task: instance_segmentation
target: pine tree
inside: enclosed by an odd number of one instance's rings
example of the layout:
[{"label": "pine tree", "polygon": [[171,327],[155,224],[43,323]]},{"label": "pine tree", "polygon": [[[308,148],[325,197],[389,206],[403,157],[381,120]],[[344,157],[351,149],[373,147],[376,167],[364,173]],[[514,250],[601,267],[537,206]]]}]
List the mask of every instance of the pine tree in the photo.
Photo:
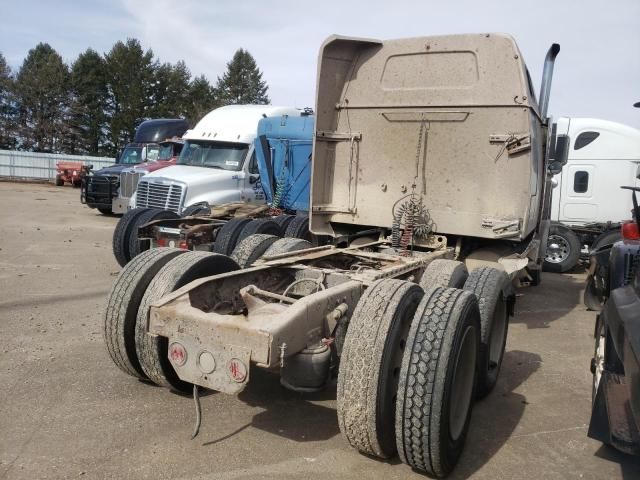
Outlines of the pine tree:
[{"label": "pine tree", "polygon": [[72,95],[69,118],[70,128],[67,151],[71,153],[97,155],[99,154],[106,138],[106,121],[107,93],[108,95],[105,61],[100,54],[90,48],[81,53],[73,64],[71,70],[71,91]]},{"label": "pine tree", "polygon": [[15,103],[13,99],[13,79],[11,70],[6,61],[4,56],[0,52],[0,149],[12,149],[16,147],[16,134],[14,126],[15,114]]},{"label": "pine tree", "polygon": [[137,125],[149,116],[153,107],[154,72],[157,67],[151,50],[143,51],[139,40],[129,38],[125,43],[119,40],[105,57],[107,74],[108,96],[107,110],[109,121],[109,136],[111,152],[115,153],[133,139]]},{"label": "pine tree", "polygon": [[222,105],[215,88],[213,88],[205,77],[202,75],[193,79],[189,87],[185,112],[187,118],[192,126],[193,126],[208,112]]},{"label": "pine tree", "polygon": [[69,94],[69,72],[60,55],[49,45],[45,43],[39,43],[35,48],[29,51],[16,77],[15,84],[16,101],[18,108],[18,124],[21,148],[45,152],[59,152],[62,148],[62,142],[66,132],[65,116],[68,110]]},{"label": "pine tree", "polygon": [[249,52],[240,48],[235,53],[232,60],[227,65],[227,71],[223,74],[222,78],[218,77],[217,89],[221,99],[224,104],[269,104],[270,101],[267,95],[268,88],[266,81],[262,80],[262,73],[258,68],[255,60]]},{"label": "pine tree", "polygon": [[150,112],[151,118],[168,118],[185,117],[187,113],[188,103],[189,89],[191,74],[184,61],[180,61],[173,65],[166,63],[162,64],[155,70],[154,75],[155,81],[153,84],[153,105]]}]

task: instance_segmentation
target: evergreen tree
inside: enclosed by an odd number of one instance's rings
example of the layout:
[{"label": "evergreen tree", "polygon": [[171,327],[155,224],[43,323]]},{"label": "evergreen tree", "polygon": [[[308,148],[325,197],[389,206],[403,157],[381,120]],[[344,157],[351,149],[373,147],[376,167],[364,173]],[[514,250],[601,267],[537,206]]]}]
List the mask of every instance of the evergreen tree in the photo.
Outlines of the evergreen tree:
[{"label": "evergreen tree", "polygon": [[88,48],[84,53],[81,53],[71,67],[71,102],[69,119],[70,127],[67,149],[68,153],[98,155],[104,143],[106,135],[106,121],[107,93],[108,95],[105,60],[97,52]]},{"label": "evergreen tree", "polygon": [[120,41],[116,43],[105,57],[107,74],[108,96],[107,110],[109,118],[109,129],[111,153],[114,153],[133,139],[137,125],[149,116],[153,107],[154,72],[157,67],[151,49],[144,52],[139,41],[131,38],[124,43]]},{"label": "evergreen tree", "polygon": [[184,61],[180,61],[173,65],[166,63],[160,65],[154,72],[155,81],[153,85],[153,105],[150,114],[151,118],[173,118],[186,116],[188,104],[189,88],[190,84],[191,74]]},{"label": "evergreen tree", "polygon": [[18,124],[21,147],[35,151],[52,152],[59,152],[62,148],[62,140],[66,133],[65,117],[68,107],[69,96],[68,92],[69,80],[69,72],[60,55],[49,45],[45,43],[39,43],[35,48],[29,51],[16,77],[15,84],[16,101],[18,108]]},{"label": "evergreen tree", "polygon": [[16,133],[14,128],[15,112],[15,103],[13,100],[13,81],[11,69],[6,62],[5,58],[0,52],[0,149],[11,149],[16,147]]},{"label": "evergreen tree", "polygon": [[218,81],[218,88],[214,88],[204,76],[193,77],[183,60],[174,64],[157,62],[151,50],[144,51],[136,38],[115,43],[109,52],[102,56],[90,48],[78,56],[69,69],[60,56],[49,44],[41,43],[31,50],[15,76],[0,53],[0,148],[18,148],[35,151],[101,155],[112,155],[133,139],[136,126],[146,118],[179,117],[187,118],[193,126],[210,110],[226,104],[249,103],[268,103],[267,87],[253,57],[244,50],[238,50],[227,66],[227,71]]},{"label": "evergreen tree", "polygon": [[187,102],[185,111],[185,115],[192,127],[206,114],[210,111],[222,105],[221,101],[218,97],[216,89],[211,86],[205,77],[202,75],[193,79],[188,89]]},{"label": "evergreen tree", "polygon": [[227,71],[223,74],[222,78],[218,77],[217,89],[224,104],[269,104],[270,101],[267,95],[268,86],[262,79],[262,73],[258,68],[255,60],[249,52],[240,48],[235,53],[232,60],[227,65]]}]

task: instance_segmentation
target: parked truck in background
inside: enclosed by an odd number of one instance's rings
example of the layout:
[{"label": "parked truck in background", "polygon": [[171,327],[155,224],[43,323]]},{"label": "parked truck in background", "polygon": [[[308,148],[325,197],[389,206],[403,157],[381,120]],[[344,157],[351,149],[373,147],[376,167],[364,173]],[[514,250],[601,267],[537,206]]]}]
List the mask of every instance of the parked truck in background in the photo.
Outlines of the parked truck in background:
[{"label": "parked truck in background", "polygon": [[214,205],[233,202],[264,203],[264,194],[259,182],[260,178],[256,161],[254,145],[259,120],[265,117],[301,116],[305,112],[296,108],[262,105],[233,105],[219,108],[210,112],[183,136],[185,143],[176,165],[145,176],[139,180],[135,198],[131,202],[130,207],[157,208],[181,214],[188,208],[191,214]]},{"label": "parked truck in background", "polygon": [[156,171],[176,164],[185,142],[180,137],[172,137],[158,143],[158,148],[151,151],[153,158],[149,158],[144,162],[122,170],[119,177],[119,185],[116,197],[112,200],[112,209],[113,213],[122,214],[126,213],[129,208],[130,203],[135,194],[139,180],[143,176]]},{"label": "parked truck in background", "polygon": [[246,258],[265,236],[249,234],[230,256],[168,248],[148,250],[129,262],[119,275],[108,298],[104,320],[106,345],[113,362],[126,373],[175,389],[192,392],[198,406],[199,386],[234,395],[246,387],[256,367],[279,371],[282,386],[300,392],[320,391],[336,373],[338,427],[349,444],[367,455],[388,458],[396,455],[413,468],[441,478],[452,471],[463,449],[475,398],[488,395],[497,382],[515,297],[510,282],[528,267],[532,278],[541,267],[550,220],[551,178],[566,163],[567,136],[557,136],[546,118],[553,67],[560,46],[554,44],[547,55],[539,99],[535,95],[522,55],[512,38],[502,34],[467,34],[383,41],[332,35],[321,47],[318,65],[309,224],[313,233],[335,237],[370,231],[343,249],[332,245],[266,254],[242,270],[234,258]]},{"label": "parked truck in background", "polygon": [[267,204],[274,210],[283,210],[291,212],[308,212],[312,163],[312,143],[315,124],[315,119],[311,110],[307,109],[303,116],[291,118],[284,122],[279,122],[275,119],[262,119],[258,124],[257,137],[254,141],[258,168],[260,173],[261,183]]},{"label": "parked truck in background", "polygon": [[81,188],[81,202],[92,208],[96,208],[103,214],[117,213],[121,214],[125,212],[128,204],[117,200],[120,186],[120,174],[128,170],[133,166],[157,161],[161,149],[160,142],[176,137],[181,137],[188,127],[188,121],[181,119],[154,119],[142,122],[136,130],[133,143],[129,143],[119,155],[115,164],[93,172],[89,167],[89,173],[83,177]]},{"label": "parked truck in background", "polygon": [[551,210],[551,225],[544,266],[547,271],[564,272],[573,268],[583,256],[588,256],[589,252],[607,244],[611,244],[620,239],[620,224],[629,217],[632,207],[631,199],[619,187],[623,185],[640,185],[640,130],[621,124],[604,120],[588,118],[559,118],[558,128],[567,132],[571,144],[567,162],[562,171],[555,176]]},{"label": "parked truck in background", "polygon": [[252,229],[252,233],[267,233],[283,237],[311,240],[308,228],[309,193],[311,172],[312,142],[314,127],[314,118],[308,109],[303,116],[282,116],[261,118],[257,125],[257,136],[253,143],[259,176],[253,185],[262,190],[267,203],[232,202],[215,205],[193,205],[183,209],[182,214],[160,208],[137,207],[130,210],[119,221],[113,233],[113,252],[118,263],[123,266],[142,251],[152,248],[169,246],[192,250],[202,250],[230,254],[243,236],[242,229],[254,218],[264,219],[259,228]]}]

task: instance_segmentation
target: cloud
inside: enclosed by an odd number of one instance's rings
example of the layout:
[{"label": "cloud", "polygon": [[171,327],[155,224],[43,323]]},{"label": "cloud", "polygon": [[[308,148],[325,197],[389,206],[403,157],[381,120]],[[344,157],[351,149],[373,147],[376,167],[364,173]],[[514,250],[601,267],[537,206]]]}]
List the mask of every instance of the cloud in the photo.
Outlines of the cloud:
[{"label": "cloud", "polygon": [[[254,55],[269,85],[272,102],[282,104],[313,105],[314,97],[317,52],[322,41],[331,33],[380,38],[394,38],[435,34],[492,31],[510,32],[516,38],[532,73],[535,85],[539,85],[543,59],[549,45],[556,40],[562,44],[551,101],[551,111],[556,115],[575,115],[601,117],[640,126],[640,112],[630,106],[640,98],[640,65],[628,59],[639,57],[640,33],[634,24],[635,19],[640,18],[640,2],[629,0],[616,3],[616,8],[602,9],[598,1],[578,2],[540,1],[533,10],[529,1],[509,2],[490,0],[484,2],[452,1],[446,3],[430,1],[349,1],[302,2],[288,1],[268,2],[252,0],[233,2],[214,1],[207,3],[189,0],[178,3],[167,0],[156,1],[151,12],[139,0],[123,0],[123,5],[136,23],[144,44],[152,46],[160,57],[173,61],[184,58],[194,73],[203,73],[213,80],[219,75],[237,48],[246,48]],[[612,49],[613,45],[626,46],[618,51]]]},{"label": "cloud", "polygon": [[487,32],[509,32],[515,37],[530,68],[534,84],[538,88],[544,56],[551,42],[560,42],[562,49],[557,64],[550,106],[553,115],[589,116],[617,121],[640,127],[640,110],[630,106],[640,99],[640,61],[640,31],[637,27],[640,5],[637,0],[619,0],[614,7],[604,8],[599,0],[570,1],[542,0],[533,4],[528,0],[501,1],[497,0],[473,1],[389,0],[328,0],[317,2],[247,0],[237,1],[156,0],[151,3],[142,0],[37,2],[33,0],[1,0],[6,15],[0,35],[0,47],[12,66],[19,65],[29,49],[39,41],[49,41],[69,62],[89,46],[103,53],[109,50],[115,41],[130,37],[139,38],[145,48],[151,48],[162,62],[184,60],[194,75],[204,74],[214,83],[237,48],[245,48],[255,57],[270,87],[269,93],[273,103],[300,106],[313,105],[318,48],[328,35],[335,33],[384,39],[452,33]]}]

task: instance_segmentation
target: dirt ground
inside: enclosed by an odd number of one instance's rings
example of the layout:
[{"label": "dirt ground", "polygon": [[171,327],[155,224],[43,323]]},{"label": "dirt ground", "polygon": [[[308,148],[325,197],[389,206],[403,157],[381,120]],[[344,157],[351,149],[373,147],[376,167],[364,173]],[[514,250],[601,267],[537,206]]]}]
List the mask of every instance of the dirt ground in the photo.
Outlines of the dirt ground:
[{"label": "dirt ground", "polygon": [[[336,416],[335,386],[318,395],[297,394],[281,389],[276,376],[255,371],[250,386],[237,397],[213,393],[203,398],[203,423],[200,436],[191,442],[194,414],[193,400],[132,379],[113,366],[102,339],[102,316],[106,295],[119,270],[111,251],[111,237],[118,217],[107,217],[80,204],[78,189],[0,182],[0,445],[0,479],[71,478],[187,478],[218,479],[267,478],[288,479],[339,478],[396,479],[425,478],[396,460],[376,461],[351,450],[339,434]],[[595,314],[584,309],[580,299],[584,273],[565,275],[545,274],[542,286],[520,290],[516,316],[511,324],[503,369],[496,391],[475,406],[466,448],[452,478],[495,479],[525,478],[566,479],[640,479],[640,460],[623,455],[586,437],[590,411],[591,377],[589,370]]]}]

